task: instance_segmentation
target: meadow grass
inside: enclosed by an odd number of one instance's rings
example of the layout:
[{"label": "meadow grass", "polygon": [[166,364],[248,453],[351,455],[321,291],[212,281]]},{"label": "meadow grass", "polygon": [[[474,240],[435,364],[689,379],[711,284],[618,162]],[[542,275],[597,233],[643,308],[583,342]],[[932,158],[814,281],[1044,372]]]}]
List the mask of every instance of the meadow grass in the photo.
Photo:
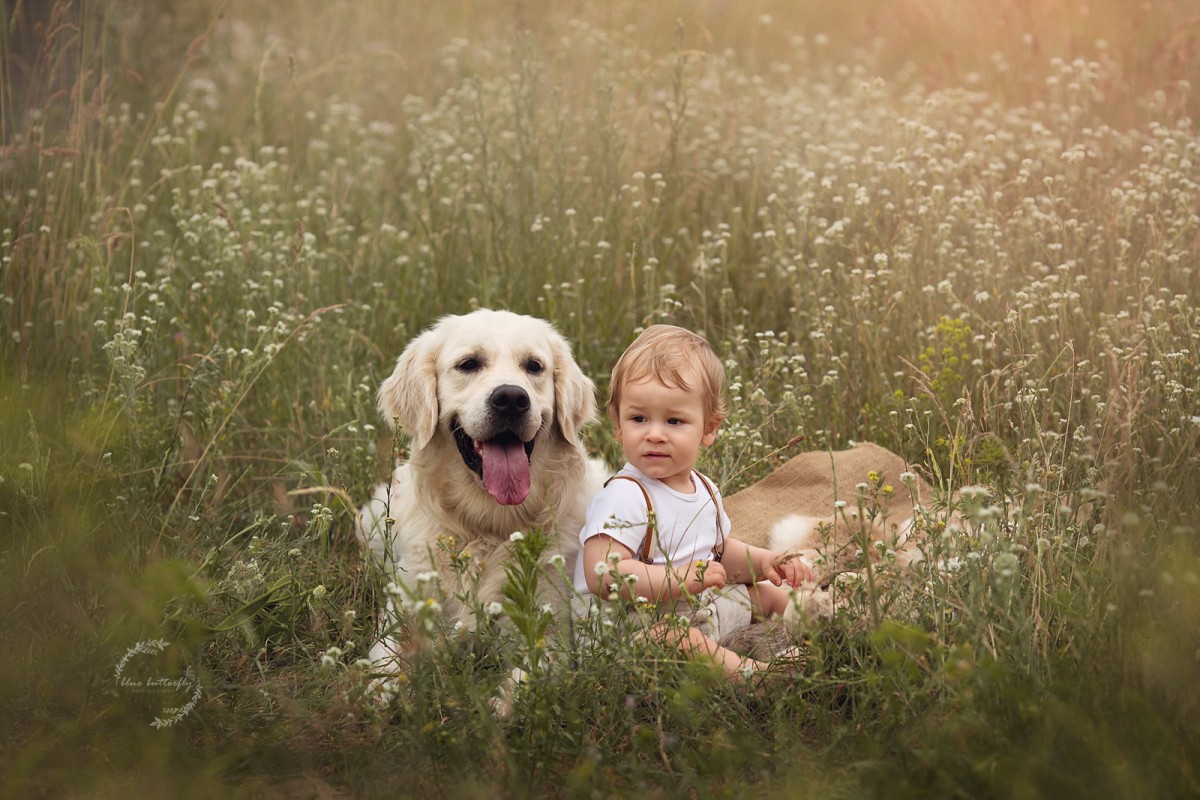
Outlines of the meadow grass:
[{"label": "meadow grass", "polygon": [[[1014,3],[852,0],[835,3],[472,3],[5,3],[0,111],[0,620],[0,791],[6,796],[643,796],[1065,796],[1170,797],[1200,795],[1200,571],[1196,516],[1200,503],[1200,158],[1197,18],[1187,2]],[[745,692],[631,632],[619,615],[584,626],[550,618],[532,599],[538,532],[526,532],[501,613],[517,622],[457,631],[436,614],[439,587],[426,581],[430,603],[402,621],[404,685],[392,708],[362,703],[366,654],[389,583],[354,541],[355,510],[406,445],[378,417],[373,394],[407,340],[439,316],[480,306],[505,307],[554,321],[603,394],[612,363],[641,326],[668,320],[705,333],[728,364],[730,418],[701,466],[731,494],[795,452],[871,440],[901,453],[939,488],[926,502],[927,561],[902,575],[886,559],[847,591],[847,612],[810,632],[808,668],[766,692]],[[130,690],[113,677],[132,646],[157,639],[171,645],[140,668],[175,677],[190,666],[201,697],[177,722],[155,728],[163,698]],[[882,492],[907,491],[906,475],[883,475],[855,491],[866,514]],[[507,716],[494,714],[493,699],[514,666],[527,670]],[[603,423],[587,430],[588,449],[612,460],[619,450]]]}]

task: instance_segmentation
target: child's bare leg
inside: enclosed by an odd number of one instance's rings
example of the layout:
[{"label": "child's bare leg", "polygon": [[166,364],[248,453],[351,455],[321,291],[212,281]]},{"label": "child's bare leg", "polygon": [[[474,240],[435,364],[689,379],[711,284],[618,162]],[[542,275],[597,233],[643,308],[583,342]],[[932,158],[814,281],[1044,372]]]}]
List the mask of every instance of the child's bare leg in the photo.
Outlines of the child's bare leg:
[{"label": "child's bare leg", "polygon": [[752,608],[752,617],[755,622],[759,622],[773,616],[786,615],[793,606],[790,589],[786,585],[776,586],[768,582],[763,581],[749,586],[748,591]]},{"label": "child's bare leg", "polygon": [[[762,582],[749,587],[752,609],[752,618],[757,622],[773,617],[777,617],[790,627],[795,624],[798,609],[791,590],[787,585],[775,586],[768,582]],[[804,652],[790,635],[788,640],[776,647],[771,648],[771,659],[780,659],[790,669],[795,669],[797,664],[804,663]]]},{"label": "child's bare leg", "polygon": [[787,585],[775,586],[765,581],[748,587],[752,606],[752,618],[756,621],[761,621],[769,617],[778,615],[791,622],[800,617],[809,618],[832,618],[834,611],[831,593],[819,589],[815,584],[807,584],[798,590],[798,597],[793,598],[792,590]]},{"label": "child's bare leg", "polygon": [[764,662],[742,656],[734,651],[723,647],[716,641],[694,628],[682,630],[664,625],[659,627],[666,640],[690,657],[703,657],[711,659],[719,665],[726,676],[732,678],[741,678],[747,668],[753,671],[765,670],[769,665]]}]

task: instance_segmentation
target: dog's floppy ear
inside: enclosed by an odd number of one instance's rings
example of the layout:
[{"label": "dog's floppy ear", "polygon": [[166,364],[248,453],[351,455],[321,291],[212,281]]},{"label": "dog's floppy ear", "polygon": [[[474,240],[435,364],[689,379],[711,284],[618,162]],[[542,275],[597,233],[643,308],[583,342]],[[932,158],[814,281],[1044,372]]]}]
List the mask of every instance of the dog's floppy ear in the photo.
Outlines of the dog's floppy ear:
[{"label": "dog's floppy ear", "polygon": [[596,411],[593,382],[585,376],[572,356],[569,345],[561,335],[555,333],[550,338],[554,361],[555,424],[564,438],[569,442],[576,443],[579,430],[594,418]]},{"label": "dog's floppy ear", "polygon": [[419,450],[427,445],[435,433],[439,416],[436,363],[439,340],[434,330],[425,332],[409,344],[398,359],[393,374],[382,382],[377,397],[379,410],[390,426],[395,421],[411,435],[413,450]]}]

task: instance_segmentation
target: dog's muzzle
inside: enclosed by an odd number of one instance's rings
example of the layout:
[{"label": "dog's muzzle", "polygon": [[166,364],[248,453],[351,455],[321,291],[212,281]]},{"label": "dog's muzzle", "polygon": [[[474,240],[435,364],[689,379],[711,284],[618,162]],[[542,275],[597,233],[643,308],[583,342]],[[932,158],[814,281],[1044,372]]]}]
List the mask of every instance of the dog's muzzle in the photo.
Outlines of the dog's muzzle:
[{"label": "dog's muzzle", "polygon": [[536,438],[525,441],[517,432],[527,420],[531,405],[528,393],[519,386],[503,385],[496,388],[487,400],[493,429],[485,438],[473,439],[456,418],[451,424],[457,447],[465,465],[480,476],[486,489],[500,505],[519,505],[527,498],[531,483],[531,458]]}]

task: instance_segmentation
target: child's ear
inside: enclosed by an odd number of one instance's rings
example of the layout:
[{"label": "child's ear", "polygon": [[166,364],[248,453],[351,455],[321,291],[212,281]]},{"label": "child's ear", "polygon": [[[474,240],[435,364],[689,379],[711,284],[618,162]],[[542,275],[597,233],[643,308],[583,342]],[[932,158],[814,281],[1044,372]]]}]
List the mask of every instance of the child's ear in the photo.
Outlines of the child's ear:
[{"label": "child's ear", "polygon": [[706,447],[712,445],[715,441],[720,422],[716,420],[712,420],[705,423],[705,431],[701,441],[702,445]]}]

